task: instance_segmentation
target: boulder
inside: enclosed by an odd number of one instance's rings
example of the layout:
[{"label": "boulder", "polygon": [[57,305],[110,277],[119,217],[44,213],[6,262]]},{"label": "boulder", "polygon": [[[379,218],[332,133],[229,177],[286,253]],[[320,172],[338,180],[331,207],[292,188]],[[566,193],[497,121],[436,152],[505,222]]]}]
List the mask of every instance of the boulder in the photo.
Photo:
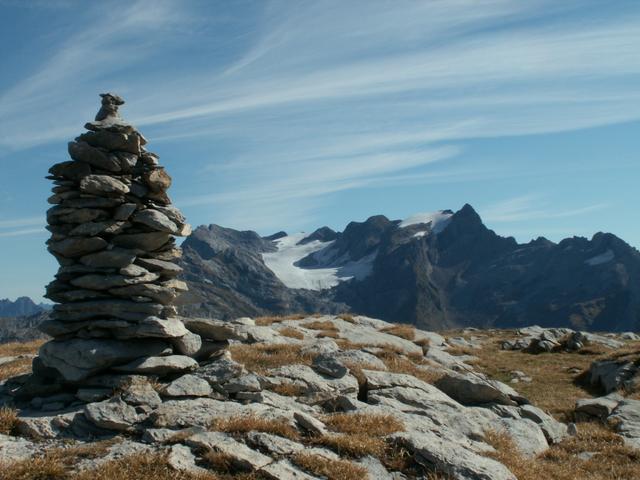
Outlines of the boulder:
[{"label": "boulder", "polygon": [[92,174],[83,178],[80,183],[80,189],[83,193],[96,195],[99,196],[120,196],[129,192],[129,186],[114,177],[107,175],[98,175]]},{"label": "boulder", "polygon": [[125,342],[107,339],[69,339],[71,340],[51,341],[46,343],[40,348],[39,357],[44,365],[55,369],[68,381],[77,382],[115,365],[122,364],[144,355],[159,355],[167,351],[168,346],[165,342],[157,340],[136,340]]},{"label": "boulder", "polygon": [[170,373],[177,373],[195,370],[198,366],[198,363],[190,357],[179,355],[170,355],[168,356],[156,357],[152,356],[148,357],[142,357],[124,365],[119,365],[113,368],[115,371],[138,374],[152,375],[164,375]]},{"label": "boulder", "polygon": [[272,462],[271,458],[258,452],[235,440],[228,435],[220,432],[203,432],[189,437],[186,441],[187,445],[197,448],[219,452],[228,455],[237,469],[253,471],[258,470]]},{"label": "boulder", "polygon": [[96,426],[110,430],[123,431],[129,431],[133,425],[141,420],[135,409],[117,397],[106,401],[88,404],[85,406],[84,413],[88,420],[95,424]]},{"label": "boulder", "polygon": [[197,376],[191,374],[187,374],[180,377],[173,381],[162,389],[162,394],[167,397],[204,397],[208,396],[212,393],[212,389],[207,381]]}]

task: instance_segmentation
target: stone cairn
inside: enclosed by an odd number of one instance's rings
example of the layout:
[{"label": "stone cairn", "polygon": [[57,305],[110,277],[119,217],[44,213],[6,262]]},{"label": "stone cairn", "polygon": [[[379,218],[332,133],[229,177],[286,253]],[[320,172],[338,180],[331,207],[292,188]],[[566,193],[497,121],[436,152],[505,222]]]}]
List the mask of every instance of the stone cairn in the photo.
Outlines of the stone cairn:
[{"label": "stone cairn", "polygon": [[47,211],[48,230],[52,233],[47,247],[60,264],[56,279],[47,286],[47,297],[56,302],[50,319],[41,325],[41,330],[54,338],[42,346],[33,364],[33,383],[75,386],[109,386],[107,379],[135,374],[162,376],[192,370],[198,365],[194,358],[202,346],[201,338],[186,329],[172,304],[180,293],[187,290],[186,284],[176,278],[182,270],[175,262],[182,255],[173,237],[190,235],[191,230],[180,211],[171,205],[167,192],[172,180],[158,162],[158,156],[145,148],[147,141],[136,129],[121,118],[118,109],[125,102],[118,95],[101,93],[102,105],[94,122],[85,124],[86,131],[67,145],[71,160],[56,164],[48,171],[55,186],[48,202],[55,205]]}]

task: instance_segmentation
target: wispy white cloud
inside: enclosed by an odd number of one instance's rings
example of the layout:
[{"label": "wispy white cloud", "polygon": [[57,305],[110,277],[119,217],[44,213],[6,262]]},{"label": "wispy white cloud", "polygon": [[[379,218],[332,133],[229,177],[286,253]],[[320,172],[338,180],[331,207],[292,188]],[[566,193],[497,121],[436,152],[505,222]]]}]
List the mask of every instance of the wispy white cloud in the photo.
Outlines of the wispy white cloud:
[{"label": "wispy white cloud", "polygon": [[489,222],[517,222],[533,220],[539,220],[560,219],[584,215],[600,211],[609,207],[611,205],[604,203],[599,203],[571,209],[563,209],[551,204],[540,195],[530,194],[511,198],[492,204],[480,209],[480,211],[484,219]]},{"label": "wispy white cloud", "polygon": [[22,236],[45,232],[44,225],[44,216],[34,216],[30,217],[0,220],[0,238]]},{"label": "wispy white cloud", "polygon": [[[228,148],[220,158],[188,159],[190,191],[176,198],[178,205],[214,209],[233,220],[235,226],[248,227],[258,218],[287,226],[313,214],[332,194],[355,188],[449,181],[507,175],[503,170],[457,165],[459,140],[564,131],[639,119],[639,107],[637,46],[640,42],[640,11],[613,11],[598,19],[583,13],[584,1],[447,0],[403,3],[323,1],[277,1],[261,4],[247,21],[245,13],[227,14],[205,2],[139,1],[117,5],[92,4],[70,34],[53,41],[37,70],[29,72],[12,87],[0,93],[0,144],[6,151],[70,138],[95,110],[95,92],[114,88],[130,100],[124,114],[165,144],[194,143],[203,153],[222,143]],[[494,217],[503,222],[553,214],[521,199],[492,209]],[[448,164],[438,172],[431,164],[435,162]],[[179,60],[177,68],[163,58]],[[214,178],[217,191],[210,193]]]},{"label": "wispy white cloud", "polygon": [[28,217],[15,219],[5,220],[0,220],[0,229],[12,228],[29,226],[44,225],[44,216],[34,216],[32,217]]},{"label": "wispy white cloud", "polygon": [[9,231],[0,231],[0,237],[12,237],[30,235],[43,233],[47,231],[43,228],[33,228],[29,229],[21,229]]}]

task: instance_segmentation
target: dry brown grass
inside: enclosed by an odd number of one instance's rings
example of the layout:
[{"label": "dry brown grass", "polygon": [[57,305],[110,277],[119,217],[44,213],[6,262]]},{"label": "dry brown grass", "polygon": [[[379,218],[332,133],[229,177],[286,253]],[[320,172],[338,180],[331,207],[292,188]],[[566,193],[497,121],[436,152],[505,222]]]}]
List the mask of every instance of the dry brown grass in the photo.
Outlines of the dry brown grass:
[{"label": "dry brown grass", "polygon": [[29,354],[36,354],[41,345],[46,341],[39,338],[39,340],[35,340],[26,342],[12,342],[0,344],[0,357],[11,356],[15,356]]},{"label": "dry brown grass", "polygon": [[70,449],[57,449],[26,460],[2,465],[0,469],[0,480],[220,480],[224,477],[213,475],[193,475],[173,470],[168,464],[165,455],[143,453],[104,463],[99,468],[80,472],[73,472],[72,466],[81,458],[74,455]]},{"label": "dry brown grass", "polygon": [[238,362],[244,364],[247,370],[260,374],[265,374],[269,369],[280,367],[285,365],[298,364],[311,365],[313,360],[313,356],[302,354],[300,346],[292,345],[264,345],[254,344],[250,345],[242,344],[238,344],[229,346],[229,350],[233,359]]},{"label": "dry brown grass", "polygon": [[302,396],[306,393],[306,389],[302,386],[293,383],[285,382],[268,387],[268,391],[269,390],[280,395],[293,397],[297,397]]},{"label": "dry brown grass", "polygon": [[414,341],[415,344],[423,348],[423,353],[427,352],[430,346],[430,339],[426,338],[422,338]]},{"label": "dry brown grass", "polygon": [[258,417],[254,415],[246,415],[227,418],[220,418],[214,419],[210,425],[210,430],[236,434],[242,434],[254,431],[269,433],[277,435],[294,440],[298,440],[300,436],[297,430],[283,419],[279,420],[270,419]]},{"label": "dry brown grass", "polygon": [[301,325],[305,328],[314,330],[331,331],[336,331],[338,330],[334,323],[328,320],[322,321],[317,320]]},{"label": "dry brown grass", "polygon": [[392,349],[383,349],[375,355],[382,360],[389,371],[393,373],[399,373],[408,374],[428,383],[432,384],[441,378],[442,374],[438,371],[429,369],[430,363],[425,358],[414,356],[407,357]]},{"label": "dry brown grass", "polygon": [[297,339],[302,340],[304,339],[304,334],[298,330],[294,328],[290,327],[286,327],[279,330],[277,331],[282,335],[288,337]]},{"label": "dry brown grass", "polygon": [[337,453],[341,456],[353,458],[360,458],[369,455],[379,457],[384,454],[386,447],[386,442],[381,437],[373,437],[369,435],[353,434],[326,434],[313,438],[312,442],[317,445],[329,448]]},{"label": "dry brown grass", "polygon": [[381,332],[389,334],[411,341],[415,340],[415,326],[408,324],[398,324],[390,327],[386,327],[379,330]]},{"label": "dry brown grass", "polygon": [[[504,464],[521,480],[538,480],[543,479],[566,480],[640,480],[640,451],[624,446],[622,439],[602,425],[593,423],[579,425],[578,436],[570,437],[535,458],[527,458],[521,455],[511,438],[504,433],[488,432],[485,439],[497,450],[489,455]],[[580,459],[577,455],[584,452],[590,452],[594,455],[589,459]]]},{"label": "dry brown grass", "polygon": [[460,356],[467,355],[474,356],[481,349],[475,349],[471,347],[465,346],[450,346],[445,350],[450,354],[456,356]]},{"label": "dry brown grass", "polygon": [[329,460],[319,456],[306,453],[299,453],[293,456],[293,462],[306,470],[318,476],[326,477],[329,480],[367,480],[369,477],[366,469],[349,461],[339,460]]},{"label": "dry brown grass", "polygon": [[2,407],[0,410],[0,434],[10,435],[13,434],[18,423],[18,411],[15,409],[7,407]]},{"label": "dry brown grass", "polygon": [[212,474],[196,475],[176,471],[169,466],[165,456],[160,454],[155,454],[143,453],[112,461],[107,462],[94,470],[86,471],[72,476],[70,480],[220,480],[220,477]]},{"label": "dry brown grass", "polygon": [[222,452],[211,451],[204,453],[202,457],[210,468],[220,473],[231,473],[235,469],[234,464],[234,460],[232,456],[226,453]]},{"label": "dry brown grass", "polygon": [[[520,370],[533,379],[531,383],[521,382],[515,385],[516,390],[531,401],[535,405],[563,420],[570,420],[577,399],[593,396],[579,384],[579,374],[571,373],[569,369],[576,369],[581,372],[587,370],[592,362],[602,357],[602,350],[589,348],[578,352],[558,352],[538,354],[530,354],[525,352],[503,350],[499,347],[503,340],[514,338],[510,332],[501,331],[484,335],[485,339],[482,349],[474,350],[473,355],[479,359],[469,363],[490,377],[508,384],[512,378],[511,371]],[[483,333],[474,332],[477,337]]]},{"label": "dry brown grass", "polygon": [[292,315],[278,316],[268,316],[258,317],[254,319],[256,325],[263,326],[269,326],[275,323],[280,323],[288,320],[292,320],[294,321],[303,319],[309,317],[309,315],[301,314],[290,314]]},{"label": "dry brown grass", "polygon": [[340,338],[339,336],[339,332],[336,330],[320,330],[316,336],[318,338],[329,338],[336,339]]},{"label": "dry brown grass", "polygon": [[1,365],[0,366],[0,380],[5,380],[13,377],[19,375],[25,374],[31,372],[32,360],[31,358],[20,358],[11,362]]},{"label": "dry brown grass", "polygon": [[353,315],[349,314],[341,314],[337,317],[344,321],[350,323],[355,324],[357,323]]},{"label": "dry brown grass", "polygon": [[342,433],[351,434],[369,435],[374,436],[388,435],[405,430],[404,424],[392,415],[357,413],[353,414],[337,413],[323,417],[323,421],[331,430]]}]

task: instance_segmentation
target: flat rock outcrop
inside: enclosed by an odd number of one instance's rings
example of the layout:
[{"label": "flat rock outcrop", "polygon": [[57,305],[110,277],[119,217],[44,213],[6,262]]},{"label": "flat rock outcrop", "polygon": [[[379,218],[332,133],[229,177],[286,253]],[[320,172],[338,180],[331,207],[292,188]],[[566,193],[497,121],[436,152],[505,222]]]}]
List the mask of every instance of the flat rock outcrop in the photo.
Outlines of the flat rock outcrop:
[{"label": "flat rock outcrop", "polygon": [[[451,346],[438,334],[416,330],[411,340],[393,334],[393,324],[365,317],[343,315],[260,319],[242,318],[227,322],[213,319],[184,319],[201,337],[202,343],[229,344],[212,357],[183,364],[167,352],[156,352],[123,365],[127,352],[120,352],[119,366],[101,374],[90,374],[77,392],[48,393],[21,405],[16,430],[21,437],[0,437],[0,452],[16,452],[17,457],[36,454],[70,439],[83,442],[112,438],[117,441],[106,456],[141,451],[163,452],[173,469],[194,473],[211,472],[210,453],[227,460],[235,472],[254,472],[263,477],[278,479],[323,478],[303,461],[310,456],[323,462],[349,462],[364,478],[423,478],[433,472],[458,480],[485,479],[516,479],[506,466],[488,455],[493,449],[487,438],[488,431],[509,435],[523,455],[533,457],[566,437],[568,427],[534,406],[509,386],[487,378],[446,351]],[[413,461],[411,473],[386,460],[380,449],[409,453]],[[632,432],[633,416],[622,404],[616,410],[626,431]],[[0,388],[0,398],[11,401],[13,379]],[[367,436],[366,449],[349,451],[347,445],[357,445]],[[157,349],[163,349],[163,340],[157,340]]]}]

